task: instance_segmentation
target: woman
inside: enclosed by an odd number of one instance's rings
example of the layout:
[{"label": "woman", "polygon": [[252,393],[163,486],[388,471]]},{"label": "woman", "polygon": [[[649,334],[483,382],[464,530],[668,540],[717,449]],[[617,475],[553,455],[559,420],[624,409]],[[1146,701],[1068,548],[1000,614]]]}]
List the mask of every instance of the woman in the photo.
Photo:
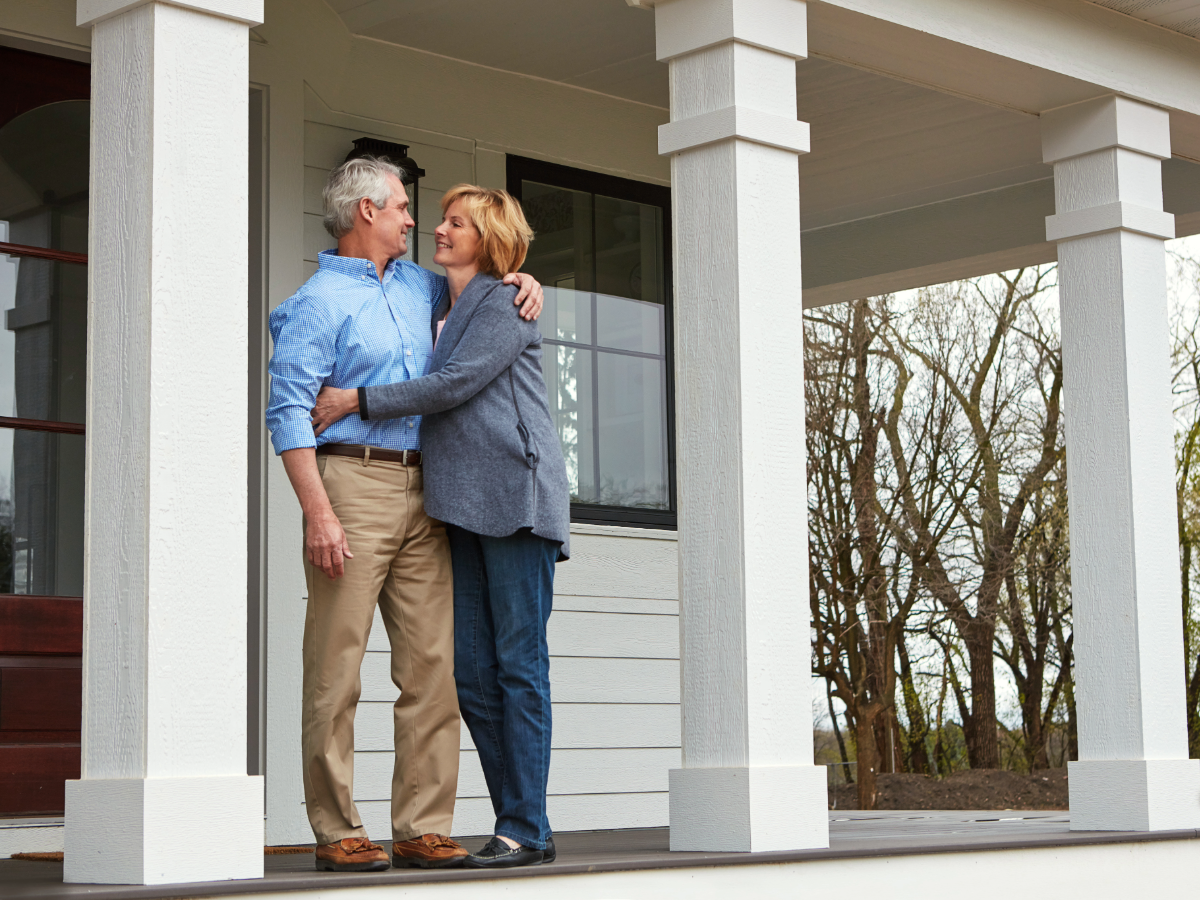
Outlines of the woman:
[{"label": "woman", "polygon": [[533,234],[518,203],[506,192],[459,184],[442,198],[443,222],[435,231],[437,250],[433,260],[447,272],[450,310],[440,323],[429,375],[410,381],[353,390],[323,389],[312,417],[318,432],[352,411],[372,420],[421,415],[426,512],[447,524],[453,564],[455,629],[455,677],[461,711],[477,747],[496,816],[495,837],[479,852],[468,857],[465,865],[482,868],[520,866],[554,860],[555,852],[546,812],[546,789],[551,747],[551,712],[546,624],[551,611],[555,562],[569,556],[569,487],[558,438],[549,411],[541,368],[541,338],[536,324],[523,320],[514,310],[515,291],[498,280],[522,265]]}]

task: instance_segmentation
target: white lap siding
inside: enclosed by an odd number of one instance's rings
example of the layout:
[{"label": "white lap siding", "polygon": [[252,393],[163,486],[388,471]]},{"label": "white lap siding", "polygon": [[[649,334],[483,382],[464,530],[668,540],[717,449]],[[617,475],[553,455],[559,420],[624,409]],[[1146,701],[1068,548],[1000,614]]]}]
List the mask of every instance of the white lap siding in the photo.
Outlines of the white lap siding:
[{"label": "white lap siding", "polygon": [[[549,792],[550,825],[560,831],[659,826],[667,824],[667,771],[680,765],[677,570],[676,541],[672,532],[576,525],[572,530],[573,559],[557,567],[554,611],[548,623],[554,722]],[[356,719],[355,796],[368,833],[385,839],[389,833],[389,802],[393,752],[391,708],[398,694],[390,679],[387,635],[377,614],[362,669],[363,691]],[[486,834],[495,822],[486,787],[469,734],[464,724],[455,833]]]}]

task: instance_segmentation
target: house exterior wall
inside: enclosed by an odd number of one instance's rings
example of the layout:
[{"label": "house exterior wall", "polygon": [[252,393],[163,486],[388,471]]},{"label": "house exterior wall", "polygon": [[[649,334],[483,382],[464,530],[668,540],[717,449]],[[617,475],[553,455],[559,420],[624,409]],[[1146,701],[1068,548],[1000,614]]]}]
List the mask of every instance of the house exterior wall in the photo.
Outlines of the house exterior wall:
[{"label": "house exterior wall", "polygon": [[[263,92],[266,247],[262,320],[315,270],[316,253],[331,244],[320,223],[320,190],[326,172],[343,157],[353,139],[365,135],[403,142],[429,175],[422,182],[420,233],[431,235],[442,191],[461,180],[504,188],[506,152],[661,184],[669,183],[669,166],[657,153],[657,126],[668,119],[666,110],[352,36],[322,0],[268,0],[264,25],[254,31],[250,47],[251,86]],[[560,567],[550,633],[556,724],[550,788],[550,819],[558,830],[666,825],[668,768],[679,765],[677,558],[674,532],[577,524],[573,529],[573,559]],[[301,563],[301,514],[281,465],[263,439],[261,464],[265,577],[267,840],[272,843],[312,840],[304,810],[299,757],[300,653],[306,591]],[[364,694],[358,717],[356,795],[369,832],[380,839],[387,838],[391,748],[390,706],[397,694],[387,675],[385,632],[376,626],[363,668]],[[91,34],[75,25],[75,0],[35,3],[1,0],[0,41],[19,48],[87,59]],[[456,832],[485,833],[492,827],[490,803],[465,727]],[[61,849],[61,829],[49,822],[4,828],[4,851]],[[425,239],[419,261],[428,264],[433,241]]]},{"label": "house exterior wall", "polygon": [[[675,533],[578,525],[572,529],[573,559],[559,567],[549,633],[555,720],[549,804],[552,825],[559,830],[655,826],[667,824],[667,770],[680,764],[677,580]],[[377,121],[359,122],[329,109],[310,87],[305,87],[303,277],[316,271],[317,253],[334,245],[321,222],[321,190],[329,171],[341,161],[354,139],[365,134],[404,142],[427,174],[420,184],[419,261],[430,268],[440,195],[455,183],[476,181],[504,187],[504,153],[477,149],[473,141],[449,135],[423,134]],[[389,642],[377,611],[362,670],[363,690],[356,718],[355,798],[367,832],[381,840],[390,834],[390,791],[394,755],[392,708],[398,693],[389,676]],[[495,820],[475,749],[464,725],[455,831],[461,835],[490,832]],[[274,780],[269,789],[277,815],[268,820],[268,840],[307,840],[300,795],[278,796]],[[268,680],[278,686],[269,708],[287,691],[287,708],[298,708],[299,656],[281,651],[268,656]],[[268,772],[296,764],[297,721],[276,721],[268,737]],[[288,615],[304,608],[304,598],[281,598]]]},{"label": "house exterior wall", "polygon": [[[669,182],[669,171],[656,150],[657,125],[667,120],[667,111],[350,36],[334,13],[320,0],[299,0],[286,5],[268,3],[266,19],[251,50],[251,81],[265,90],[268,140],[268,295],[262,315],[289,296],[316,268],[317,253],[334,244],[321,225],[321,189],[328,171],[342,160],[356,137],[371,136],[410,145],[409,154],[428,172],[420,185],[419,262],[430,266],[441,193],[463,181],[504,188],[506,152],[658,183]],[[577,525],[572,528],[573,558],[559,567],[549,633],[555,723],[549,806],[552,825],[559,830],[667,825],[667,771],[680,764],[676,538],[673,532]],[[312,840],[304,810],[299,751],[301,644],[305,603],[299,510],[279,461],[264,443],[267,650],[266,757],[268,843]],[[356,799],[368,833],[380,840],[388,838],[392,740],[391,706],[398,693],[388,677],[386,632],[377,620],[363,666],[363,692],[356,721]],[[479,834],[490,832],[494,821],[475,751],[464,726],[456,833]]]}]

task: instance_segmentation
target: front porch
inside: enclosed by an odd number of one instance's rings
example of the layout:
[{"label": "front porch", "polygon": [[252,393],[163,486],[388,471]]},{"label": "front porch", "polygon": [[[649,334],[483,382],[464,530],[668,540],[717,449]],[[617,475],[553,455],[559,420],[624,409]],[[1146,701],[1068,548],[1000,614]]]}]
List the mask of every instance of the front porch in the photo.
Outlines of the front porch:
[{"label": "front porch", "polygon": [[[927,896],[934,881],[966,886],[979,898],[1010,897],[1018,879],[1046,894],[1120,896],[1176,888],[1199,861],[1200,769],[1185,744],[1175,572],[1162,276],[1164,239],[1200,231],[1200,48],[1195,38],[1084,0],[907,0],[603,0],[579,5],[523,0],[520,16],[480,0],[416,21],[391,2],[57,0],[34,15],[20,1],[0,0],[0,27],[45,52],[65,48],[93,65],[88,504],[87,594],[82,769],[66,805],[67,878],[61,864],[0,861],[0,895],[16,898],[160,898],[344,890],[478,896],[487,888],[552,897],[721,897],[888,887],[889,897]],[[504,874],[396,872],[346,877],[315,873],[306,855],[258,857],[263,831],[272,845],[308,839],[298,749],[300,643],[304,614],[299,508],[262,432],[266,313],[302,284],[327,239],[320,226],[320,184],[360,135],[409,145],[423,167],[420,232],[430,235],[439,193],[460,180],[540,194],[548,221],[539,245],[572,261],[542,280],[565,298],[549,341],[594,360],[621,358],[642,387],[639,430],[602,434],[601,390],[593,384],[592,440],[576,436],[582,500],[591,450],[593,516],[576,522],[577,556],[559,572],[551,635],[556,739],[551,791],[561,856],[553,866]],[[1073,818],[1064,813],[826,813],[825,774],[813,765],[808,657],[802,308],[1059,258],[1071,419],[1093,425],[1071,433],[1081,763],[1072,763]],[[388,831],[391,683],[379,628],[363,669],[355,798],[375,839]],[[645,452],[637,489],[663,495],[654,518],[598,519],[602,500],[601,438]],[[476,832],[490,826],[491,806],[466,740],[456,827]],[[649,311],[641,333],[600,336],[600,305]],[[594,260],[596,222],[625,268]],[[526,30],[540,23],[541,53],[527,53]],[[53,824],[25,822],[30,842]],[[178,881],[165,887],[94,882]],[[772,852],[684,852],[715,847]]]},{"label": "front porch", "polygon": [[829,848],[759,853],[670,852],[668,828],[563,833],[557,836],[558,860],[552,865],[504,872],[392,870],[385,873],[337,874],[315,872],[309,854],[267,855],[263,880],[148,886],[63,884],[61,863],[0,860],[0,893],[9,900],[134,900],[251,895],[287,896],[316,891],[350,898],[349,890],[386,892],[389,898],[432,895],[445,898],[499,896],[518,890],[526,897],[627,898],[691,897],[776,896],[836,896],[852,883],[859,892],[885,887],[892,898],[923,897],[938,883],[955,884],[979,899],[1010,897],[1017,883],[1037,886],[1041,896],[1125,897],[1182,890],[1200,858],[1199,831],[1117,832],[1071,832],[1069,813],[1017,811],[829,812]]}]

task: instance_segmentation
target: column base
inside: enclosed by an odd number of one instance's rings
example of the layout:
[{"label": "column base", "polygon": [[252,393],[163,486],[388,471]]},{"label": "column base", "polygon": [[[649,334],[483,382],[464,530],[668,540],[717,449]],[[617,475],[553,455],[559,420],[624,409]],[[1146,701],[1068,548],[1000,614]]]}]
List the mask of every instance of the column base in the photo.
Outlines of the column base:
[{"label": "column base", "polygon": [[670,847],[671,851],[716,851],[755,852],[823,848],[829,847],[827,769],[815,766],[789,767],[684,768],[669,770]]},{"label": "column base", "polygon": [[132,884],[165,884],[263,878],[264,809],[263,778],[255,776],[220,776],[216,777],[128,779],[85,779],[66,782],[64,878],[65,883]]},{"label": "column base", "polygon": [[1200,828],[1200,760],[1186,759],[1164,760],[1086,760],[1068,763],[1069,781],[1070,828],[1074,831],[1136,831],[1141,832]]}]

